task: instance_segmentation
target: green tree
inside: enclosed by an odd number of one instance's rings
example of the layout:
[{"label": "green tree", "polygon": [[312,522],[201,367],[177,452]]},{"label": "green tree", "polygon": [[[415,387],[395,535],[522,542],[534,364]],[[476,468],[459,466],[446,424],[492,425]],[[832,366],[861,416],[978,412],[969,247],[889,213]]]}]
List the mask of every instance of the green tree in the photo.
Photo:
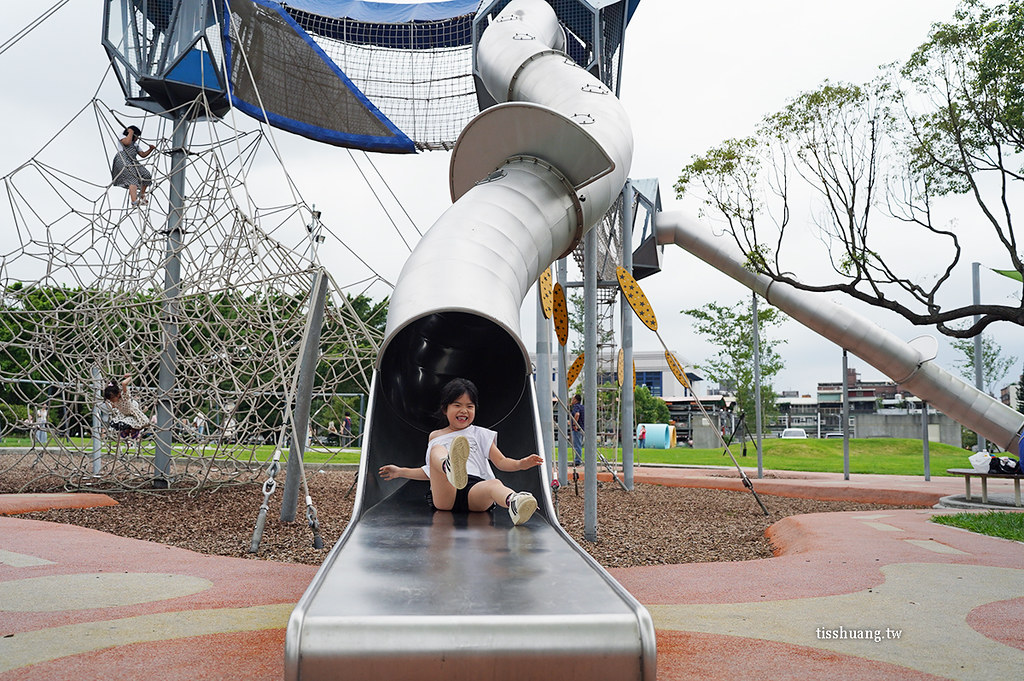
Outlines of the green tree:
[{"label": "green tree", "polygon": [[[1004,356],[1001,348],[988,334],[981,334],[981,355],[983,388],[991,395],[995,394],[995,390],[999,389],[999,384],[1006,376],[1012,367],[1019,359],[1014,356]],[[954,339],[951,344],[958,353],[958,358],[953,361],[954,366],[969,384],[974,385],[975,381],[975,372],[974,339]]]},{"label": "green tree", "polygon": [[[568,350],[574,355],[584,354],[585,328],[585,316],[584,295],[577,293],[571,293],[568,298],[569,306],[569,328],[575,333]],[[610,324],[602,323],[602,319],[597,322],[597,340],[598,346],[614,345],[615,341],[614,331]],[[605,307],[609,310],[614,310],[614,306],[599,306],[599,314],[601,314],[600,307]]]},{"label": "green tree", "polygon": [[661,398],[651,395],[649,388],[645,385],[635,386],[634,393],[634,423],[658,423],[669,424],[671,417],[667,404]]},{"label": "green tree", "polygon": [[[753,316],[750,304],[742,300],[728,307],[712,302],[700,308],[681,311],[695,320],[695,332],[719,348],[715,356],[695,366],[705,372],[711,380],[734,388],[740,410],[752,417],[755,405]],[[777,414],[776,394],[772,386],[773,377],[785,366],[776,348],[786,341],[769,338],[768,330],[781,324],[785,317],[776,307],[758,305],[760,360],[761,406],[764,422],[768,422]]]},{"label": "green tree", "polygon": [[[840,293],[897,314],[917,325],[933,325],[948,337],[971,338],[998,320],[1024,324],[1024,294],[1015,304],[946,306],[948,288],[959,286],[956,275],[966,266],[962,245],[967,235],[1001,245],[1011,272],[1024,273],[1013,215],[1022,194],[1024,131],[1024,0],[989,7],[980,0],[963,0],[950,23],[936,23],[927,39],[905,63],[888,66],[879,78],[864,85],[824,82],[818,89],[797,95],[779,112],[766,116],[752,136],[725,142],[690,160],[675,186],[678,196],[699,199],[705,213],[722,220],[754,271],[804,290]],[[808,268],[804,221],[792,219],[792,197],[807,190],[815,197],[811,213],[832,271],[801,279],[791,272]],[[894,249],[890,235],[913,239],[921,251],[935,256],[934,276],[921,277],[919,260]],[[974,202],[976,218],[962,229],[944,211],[963,209],[939,199],[958,194]]]},{"label": "green tree", "polygon": [[[340,306],[331,306],[325,318],[321,360],[318,370],[318,381],[329,391],[341,393],[368,393],[373,365],[376,360],[386,323],[389,299],[384,298],[376,302],[364,295],[352,296],[347,294]],[[365,333],[352,333],[358,327],[365,329]]]}]

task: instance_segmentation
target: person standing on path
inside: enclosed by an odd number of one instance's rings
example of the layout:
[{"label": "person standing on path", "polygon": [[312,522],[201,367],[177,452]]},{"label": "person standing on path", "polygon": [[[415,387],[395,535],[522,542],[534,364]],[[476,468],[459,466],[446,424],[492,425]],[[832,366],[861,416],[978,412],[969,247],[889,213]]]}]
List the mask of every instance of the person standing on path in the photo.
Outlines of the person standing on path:
[{"label": "person standing on path", "polygon": [[572,444],[574,452],[574,457],[573,466],[580,466],[583,462],[583,443],[585,420],[585,411],[579,394],[575,394],[571,399],[570,408],[570,423],[572,431]]}]

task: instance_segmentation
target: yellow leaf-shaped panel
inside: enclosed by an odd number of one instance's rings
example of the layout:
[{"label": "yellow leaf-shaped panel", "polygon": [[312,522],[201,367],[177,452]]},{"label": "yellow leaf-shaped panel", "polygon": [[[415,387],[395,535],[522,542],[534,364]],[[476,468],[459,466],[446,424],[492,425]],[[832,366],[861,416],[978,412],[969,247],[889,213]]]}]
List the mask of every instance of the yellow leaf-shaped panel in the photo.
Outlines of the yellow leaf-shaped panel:
[{"label": "yellow leaf-shaped panel", "polygon": [[569,329],[567,308],[565,292],[561,285],[556,283],[553,288],[552,296],[553,300],[553,320],[558,340],[561,346],[565,346],[567,342]]},{"label": "yellow leaf-shaped panel", "polygon": [[567,388],[571,389],[583,368],[584,364],[584,355],[580,354],[570,367],[567,373]]},{"label": "yellow leaf-shaped panel", "polygon": [[553,314],[553,302],[552,279],[551,268],[549,267],[542,272],[538,282],[538,287],[543,315],[545,319],[551,319]]},{"label": "yellow leaf-shaped panel", "polygon": [[617,277],[622,293],[640,320],[652,331],[657,331],[658,325],[655,314],[646,296],[633,277],[625,268],[618,266],[617,271]]},{"label": "yellow leaf-shaped panel", "polygon": [[693,391],[692,387],[682,367],[676,359],[671,353],[667,352],[665,354],[667,362],[672,372],[681,385]]}]

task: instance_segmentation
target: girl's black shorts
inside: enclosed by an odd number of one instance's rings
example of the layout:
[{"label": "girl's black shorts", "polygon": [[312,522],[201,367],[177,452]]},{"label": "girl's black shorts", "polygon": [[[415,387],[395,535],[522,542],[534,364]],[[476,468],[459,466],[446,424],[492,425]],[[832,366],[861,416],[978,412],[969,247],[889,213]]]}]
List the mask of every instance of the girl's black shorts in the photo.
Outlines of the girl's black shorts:
[{"label": "girl's black shorts", "polygon": [[[483,481],[480,477],[472,475],[467,475],[467,484],[464,488],[457,490],[453,506],[450,512],[457,513],[469,513],[468,497],[470,489],[475,485]],[[433,505],[431,492],[428,490],[426,495],[427,501],[433,510],[440,510]]]}]

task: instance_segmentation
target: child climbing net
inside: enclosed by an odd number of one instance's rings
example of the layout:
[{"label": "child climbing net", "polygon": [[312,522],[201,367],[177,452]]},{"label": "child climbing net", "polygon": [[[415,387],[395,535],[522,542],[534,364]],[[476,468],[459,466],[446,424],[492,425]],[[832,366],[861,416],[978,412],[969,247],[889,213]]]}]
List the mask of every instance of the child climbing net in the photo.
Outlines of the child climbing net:
[{"label": "child climbing net", "polygon": [[[5,436],[21,428],[29,405],[48,408],[50,437],[45,455],[35,464],[48,472],[34,484],[57,488],[126,489],[150,485],[153,465],[147,458],[108,456],[108,436],[128,422],[104,404],[104,387],[130,373],[133,377],[131,401],[140,412],[129,430],[140,431],[143,453],[162,432],[172,437],[174,483],[197,488],[258,479],[261,461],[283,433],[307,314],[311,275],[319,266],[309,252],[306,226],[312,211],[302,201],[258,208],[245,191],[246,176],[266,147],[262,130],[238,131],[212,121],[193,125],[187,141],[181,241],[175,247],[181,266],[180,285],[170,305],[164,291],[169,237],[160,227],[167,214],[170,153],[151,154],[147,168],[135,168],[139,203],[150,201],[143,211],[128,207],[129,196],[110,182],[110,161],[66,153],[67,143],[88,139],[91,113],[95,135],[106,149],[143,129],[152,134],[154,150],[173,132],[167,119],[116,112],[95,98],[34,155],[1,178],[9,205],[0,207],[12,228],[0,245],[0,325],[9,332],[0,336],[0,428]],[[368,266],[346,270],[353,280],[343,284],[329,277],[318,382],[352,392],[367,392],[374,351],[380,341],[381,320],[352,305],[382,279]],[[170,322],[176,334],[176,381],[170,395],[174,424],[153,428],[149,422],[164,394],[157,382]],[[16,457],[4,460],[0,475],[20,463]],[[203,424],[203,429],[181,427],[182,420]]]}]

